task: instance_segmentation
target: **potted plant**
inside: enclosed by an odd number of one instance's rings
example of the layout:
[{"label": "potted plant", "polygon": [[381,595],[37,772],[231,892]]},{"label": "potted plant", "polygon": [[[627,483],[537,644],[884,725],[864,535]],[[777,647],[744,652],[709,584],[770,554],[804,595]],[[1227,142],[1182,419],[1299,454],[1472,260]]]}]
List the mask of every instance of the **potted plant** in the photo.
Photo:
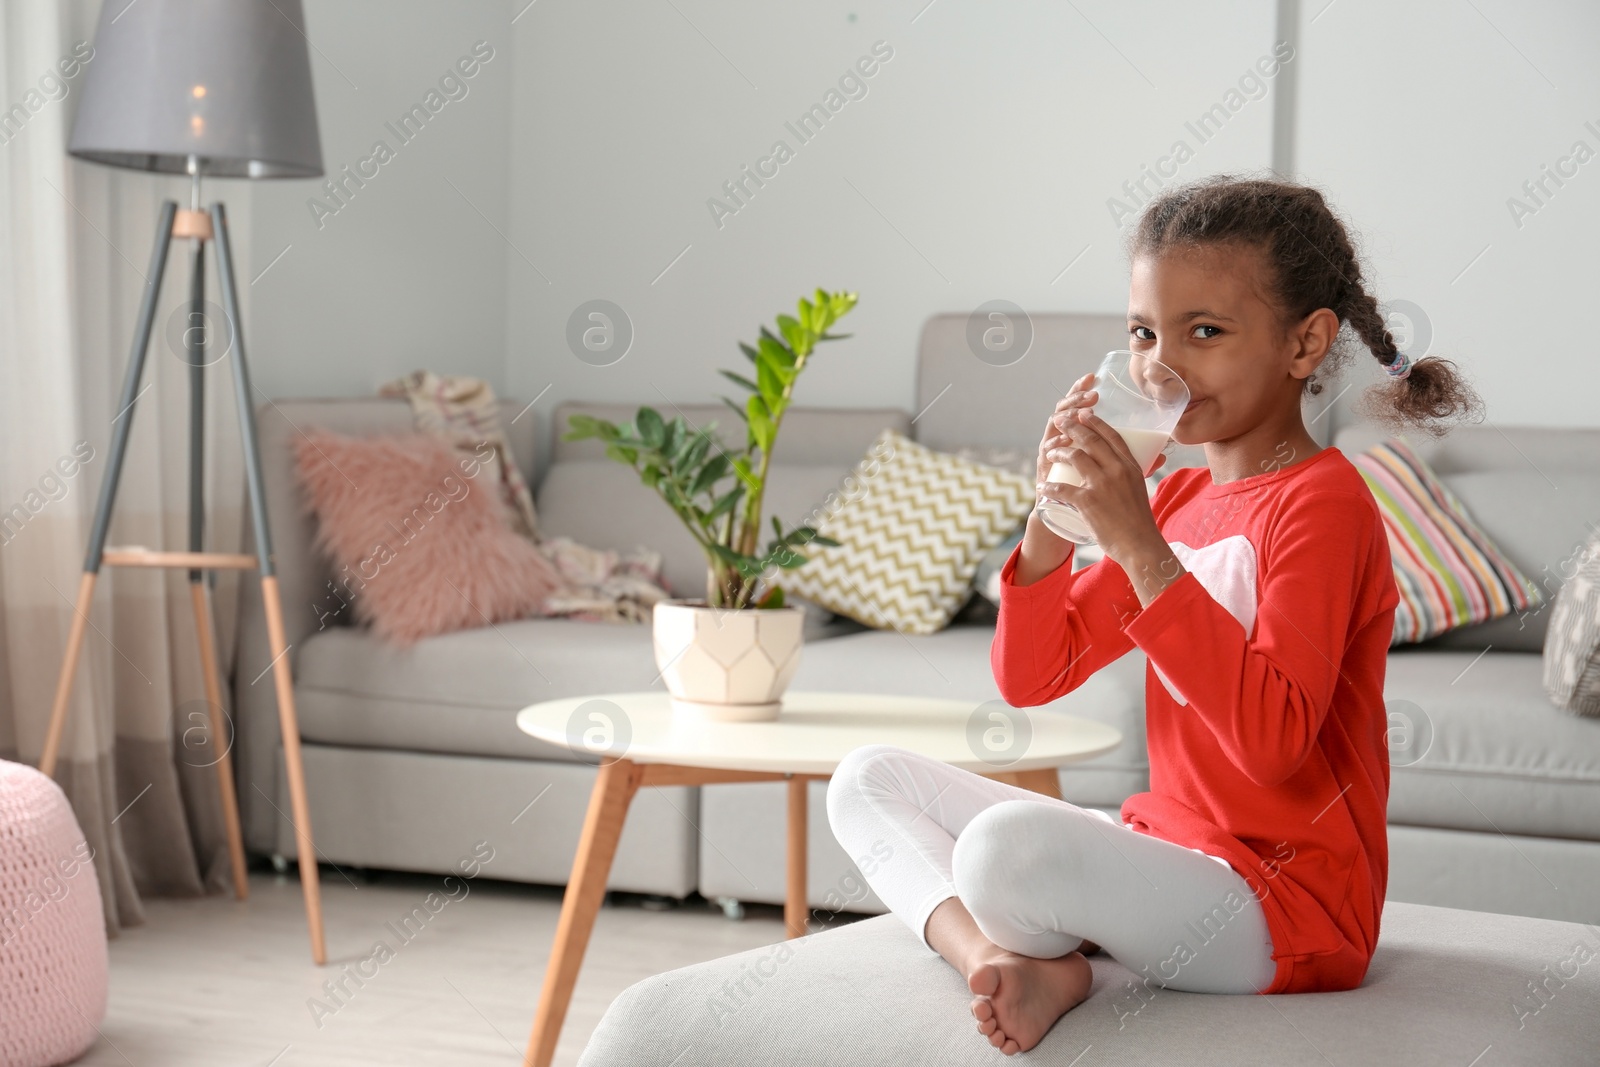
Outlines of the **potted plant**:
[{"label": "potted plant", "polygon": [[705,598],[672,598],[656,603],[652,617],[655,656],[677,711],[718,721],[761,721],[778,717],[782,693],[798,667],[804,612],[786,603],[777,576],[808,561],[798,549],[808,544],[839,545],[807,525],[784,531],[777,515],[770,517],[774,536],[760,549],[763,498],[771,456],[796,383],[818,342],[849,337],[826,331],[857,303],[857,293],[817,289],[814,302],[800,297],[797,316],[777,315],[778,335],[762,326],[757,344],[738,346],[754,366],[753,378],[722,370],[722,374],[750,392],[743,405],[721,398],[746,423],[743,449],[735,452],[717,439],[715,422],[692,430],[681,415],[667,422],[653,407],[640,407],[633,422],[619,425],[589,415],[573,414],[564,441],[597,437],[606,443],[606,456],[632,466],[678,516],[705,553],[709,565]]}]

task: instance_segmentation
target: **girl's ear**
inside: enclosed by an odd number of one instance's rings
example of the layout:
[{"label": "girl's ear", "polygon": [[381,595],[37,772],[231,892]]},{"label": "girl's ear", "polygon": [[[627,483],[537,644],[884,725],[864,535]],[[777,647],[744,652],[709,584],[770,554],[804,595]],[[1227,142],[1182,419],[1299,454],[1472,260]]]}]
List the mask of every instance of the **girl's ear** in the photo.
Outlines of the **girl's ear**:
[{"label": "girl's ear", "polygon": [[1296,347],[1290,366],[1291,375],[1299,379],[1307,378],[1316,371],[1331,349],[1340,329],[1339,317],[1329,308],[1319,308],[1308,315],[1290,330],[1291,340]]}]

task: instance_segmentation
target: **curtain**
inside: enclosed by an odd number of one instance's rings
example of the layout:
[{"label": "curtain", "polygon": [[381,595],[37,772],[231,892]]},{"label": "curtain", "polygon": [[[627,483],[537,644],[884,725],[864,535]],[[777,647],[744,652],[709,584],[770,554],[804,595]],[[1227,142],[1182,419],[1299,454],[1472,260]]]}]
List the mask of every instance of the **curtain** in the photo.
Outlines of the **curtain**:
[{"label": "curtain", "polygon": [[[72,616],[91,524],[116,422],[134,420],[107,544],[188,548],[188,364],[181,343],[188,307],[189,241],[172,241],[137,406],[122,412],[119,398],[162,199],[188,206],[188,180],[109,168],[69,158],[65,149],[83,79],[93,64],[92,41],[99,4],[85,0],[6,0],[0,7],[0,259],[0,757],[38,765]],[[97,583],[56,773],[92,848],[109,934],[142,921],[141,895],[196,895],[227,890],[231,879],[214,762],[231,741],[210,736],[187,571],[104,567]],[[206,548],[240,552],[243,474],[229,359],[224,355],[206,370]],[[213,608],[225,701],[231,664],[239,572],[221,572],[215,581]],[[248,212],[231,211],[244,317],[248,323]],[[202,191],[205,202],[232,195],[247,208],[239,182],[211,182]],[[212,246],[207,245],[207,296],[219,306]]]}]

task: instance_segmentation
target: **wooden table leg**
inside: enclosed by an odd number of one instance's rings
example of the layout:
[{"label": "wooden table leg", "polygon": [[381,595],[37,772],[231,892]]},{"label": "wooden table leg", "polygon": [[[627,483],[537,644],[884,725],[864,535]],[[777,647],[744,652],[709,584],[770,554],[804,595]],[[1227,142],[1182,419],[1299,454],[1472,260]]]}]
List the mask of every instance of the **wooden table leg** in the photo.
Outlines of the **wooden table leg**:
[{"label": "wooden table leg", "polygon": [[590,799],[573,868],[566,890],[531,1034],[523,1062],[526,1067],[549,1067],[595,919],[604,898],[607,880],[629,807],[643,776],[643,766],[622,758],[601,766]]},{"label": "wooden table leg", "polygon": [[1063,799],[1060,791],[1059,768],[1050,767],[1023,771],[1005,772],[995,772],[986,776],[1058,799]]},{"label": "wooden table leg", "polygon": [[803,937],[808,931],[807,918],[808,904],[807,897],[808,793],[809,775],[794,774],[788,781],[787,884],[784,914],[787,938]]}]

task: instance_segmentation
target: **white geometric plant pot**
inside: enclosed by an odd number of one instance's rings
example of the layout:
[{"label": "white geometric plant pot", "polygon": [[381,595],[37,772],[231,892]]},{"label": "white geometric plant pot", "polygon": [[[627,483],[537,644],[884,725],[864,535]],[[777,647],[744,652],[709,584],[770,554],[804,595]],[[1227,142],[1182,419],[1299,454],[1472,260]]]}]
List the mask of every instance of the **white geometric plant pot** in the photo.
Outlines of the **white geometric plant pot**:
[{"label": "white geometric plant pot", "polygon": [[804,610],[799,607],[724,609],[707,607],[704,599],[675,598],[656,602],[652,613],[654,654],[671,697],[674,712],[695,719],[729,722],[771,721],[777,719],[782,707],[782,695],[797,670],[803,645]]}]

